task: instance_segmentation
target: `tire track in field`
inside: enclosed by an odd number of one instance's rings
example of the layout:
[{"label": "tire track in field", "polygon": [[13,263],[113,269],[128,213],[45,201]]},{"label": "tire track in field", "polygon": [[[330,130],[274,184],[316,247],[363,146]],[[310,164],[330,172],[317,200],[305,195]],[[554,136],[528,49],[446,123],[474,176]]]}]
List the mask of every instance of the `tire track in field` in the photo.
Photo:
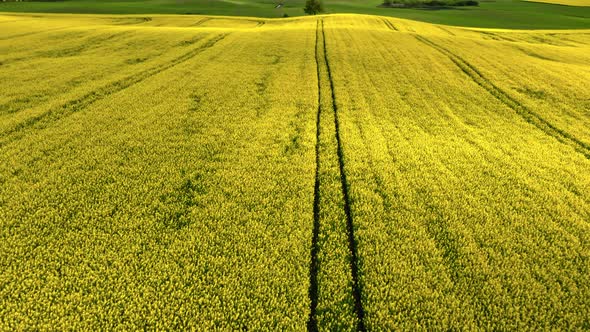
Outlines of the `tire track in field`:
[{"label": "tire track in field", "polygon": [[387,19],[386,18],[382,18],[383,23],[391,30],[394,31],[399,32],[399,29],[393,25],[393,23]]},{"label": "tire track in field", "polygon": [[340,123],[332,74],[327,52],[326,39],[323,19],[321,25],[323,44],[324,58],[330,84],[329,86],[331,94],[332,104],[335,120],[335,127],[337,146],[337,153],[338,157],[342,192],[344,199],[344,208],[347,222],[349,249],[351,256],[351,260],[350,264],[353,283],[353,295],[355,302],[355,309],[358,320],[357,331],[366,331],[364,323],[364,318],[365,314],[362,303],[362,291],[359,276],[357,245],[354,233],[354,227],[351,209],[350,197],[344,162],[344,156],[341,139],[340,130]]},{"label": "tire track in field", "polygon": [[64,27],[49,29],[44,30],[14,35],[9,36],[1,38],[0,37],[0,41],[10,40],[12,39],[29,36],[39,34],[56,31],[62,30],[70,28],[74,28],[71,26],[67,26],[69,27]]},{"label": "tire track in field", "polygon": [[105,42],[111,42],[121,36],[126,36],[129,32],[126,31],[117,33],[109,34],[107,30],[104,36],[91,37],[75,46],[67,48],[60,48],[43,51],[38,51],[31,55],[3,60],[2,65],[12,64],[38,58],[56,58],[74,56],[90,50],[97,49],[103,46]]},{"label": "tire track in field", "polygon": [[249,22],[256,23],[256,27],[255,25],[254,28],[258,28],[261,27],[266,24],[266,21],[260,20],[246,19],[242,19],[238,18],[233,20],[240,21],[244,21]]},{"label": "tire track in field", "polygon": [[204,17],[206,18],[203,18],[191,25],[192,26],[199,26],[206,22],[211,20],[212,19],[208,17]]},{"label": "tire track in field", "polygon": [[307,324],[307,330],[311,332],[318,331],[318,327],[316,314],[318,303],[318,257],[319,247],[318,243],[320,223],[320,215],[319,211],[320,207],[320,132],[321,106],[321,81],[319,57],[319,21],[317,21],[316,26],[315,51],[315,59],[317,72],[318,104],[316,119],[316,131],[315,160],[316,164],[315,173],[314,191],[313,218],[312,244],[311,251],[310,276],[309,296],[310,300],[310,312]]},{"label": "tire track in field", "polygon": [[226,33],[214,37],[207,41],[202,45],[176,58],[171,61],[151,68],[129,76],[106,85],[94,91],[89,92],[79,98],[71,100],[60,106],[38,115],[27,119],[2,133],[4,141],[0,141],[0,148],[17,139],[17,135],[26,129],[43,122],[50,123],[55,122],[87,107],[94,103],[126,89],[153,76],[187,61],[202,52],[212,47],[229,35]]},{"label": "tire track in field", "polygon": [[[129,34],[127,31],[109,34],[107,30],[103,35],[89,38],[77,46],[67,48],[38,51],[31,55],[20,57],[7,59],[0,62],[0,66],[13,64],[33,59],[44,58],[56,58],[76,56],[86,52],[100,49],[104,47],[106,42],[111,42]],[[49,97],[56,96],[51,94],[39,93],[22,97],[13,98],[0,105],[0,118],[6,115],[16,113],[25,109],[38,106],[41,103],[47,101]],[[77,85],[70,85],[68,81],[68,86],[60,90],[60,93],[66,93],[74,89]]]},{"label": "tire track in field", "polygon": [[493,83],[482,74],[479,70],[462,58],[449,50],[437,44],[422,36],[415,35],[416,39],[424,44],[433,48],[445,55],[458,67],[477,84],[486,90],[493,96],[520,116],[527,122],[535,126],[546,134],[555,138],[560,142],[570,146],[590,160],[590,145],[578,139],[566,131],[559,128],[551,123],[535,112],[529,109]]},{"label": "tire track in field", "polygon": [[32,18],[28,19],[22,19],[12,20],[0,21],[0,24],[8,23],[19,22],[23,22],[33,20]]},{"label": "tire track in field", "polygon": [[[247,19],[235,18],[225,18],[223,19],[230,20],[241,22],[249,22],[256,23],[256,24],[257,25],[252,28],[258,28],[264,26],[266,23],[266,21],[260,20]],[[216,19],[211,17],[206,17],[204,18],[199,20],[189,26],[200,26],[205,23],[212,20]]]},{"label": "tire track in field", "polygon": [[478,31],[479,33],[489,37],[494,40],[499,41],[514,42],[518,42],[518,41],[509,37],[505,36],[505,33],[495,33],[487,31]]},{"label": "tire track in field", "polygon": [[441,26],[437,26],[439,29],[448,34],[452,36],[456,36],[456,34],[450,30],[446,28]]},{"label": "tire track in field", "polygon": [[153,19],[150,17],[124,17],[120,18],[110,18],[110,21],[112,25],[120,26],[123,25],[136,25],[151,22]]}]

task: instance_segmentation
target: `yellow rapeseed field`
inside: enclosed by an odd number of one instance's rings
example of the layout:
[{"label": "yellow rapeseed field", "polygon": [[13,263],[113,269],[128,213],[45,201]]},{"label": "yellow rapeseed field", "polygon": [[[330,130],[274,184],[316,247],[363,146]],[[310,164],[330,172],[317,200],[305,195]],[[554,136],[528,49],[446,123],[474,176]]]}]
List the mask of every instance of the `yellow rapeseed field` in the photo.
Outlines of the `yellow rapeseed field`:
[{"label": "yellow rapeseed field", "polygon": [[375,16],[333,15],[286,19],[149,15],[44,15],[0,14],[0,330],[317,330],[581,330],[590,328],[590,92],[590,30],[520,31],[450,27]]},{"label": "yellow rapeseed field", "polygon": [[538,2],[555,4],[573,6],[590,6],[590,0],[528,0],[526,1]]}]

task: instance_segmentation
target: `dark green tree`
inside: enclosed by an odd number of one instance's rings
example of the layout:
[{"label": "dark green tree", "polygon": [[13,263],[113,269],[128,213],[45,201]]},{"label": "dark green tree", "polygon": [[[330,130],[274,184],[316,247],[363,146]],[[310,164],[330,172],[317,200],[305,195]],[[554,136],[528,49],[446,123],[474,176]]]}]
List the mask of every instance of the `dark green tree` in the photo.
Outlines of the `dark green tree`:
[{"label": "dark green tree", "polygon": [[323,5],[321,1],[319,0],[306,0],[306,3],[304,8],[304,12],[310,15],[315,15],[320,13],[323,12]]}]

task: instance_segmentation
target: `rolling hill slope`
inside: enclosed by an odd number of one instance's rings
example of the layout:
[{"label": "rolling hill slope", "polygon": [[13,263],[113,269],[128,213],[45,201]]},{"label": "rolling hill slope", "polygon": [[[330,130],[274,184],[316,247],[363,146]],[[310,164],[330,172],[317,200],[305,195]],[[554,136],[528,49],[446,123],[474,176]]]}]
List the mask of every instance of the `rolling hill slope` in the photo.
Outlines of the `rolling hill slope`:
[{"label": "rolling hill slope", "polygon": [[[403,8],[381,8],[382,0],[324,0],[325,14],[346,13],[367,14],[394,17],[448,25],[493,28],[528,29],[590,29],[590,7],[578,7],[558,5],[553,3],[533,2],[521,0],[480,0],[478,6],[473,7]],[[305,15],[303,10],[306,0],[154,0],[118,0],[114,1],[94,0],[35,1],[9,1],[0,3],[0,12],[65,13],[96,14],[183,14],[282,18],[285,14],[292,17]],[[561,0],[580,5],[589,0]]]}]

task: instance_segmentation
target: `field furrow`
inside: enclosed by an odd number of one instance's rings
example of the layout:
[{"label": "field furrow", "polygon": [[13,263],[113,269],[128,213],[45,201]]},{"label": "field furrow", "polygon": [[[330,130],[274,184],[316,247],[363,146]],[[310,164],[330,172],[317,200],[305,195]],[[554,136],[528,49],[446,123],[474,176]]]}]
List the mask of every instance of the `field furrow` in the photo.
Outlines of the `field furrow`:
[{"label": "field furrow", "polygon": [[317,69],[318,95],[318,103],[316,121],[316,137],[315,154],[316,152],[315,165],[314,194],[313,216],[314,216],[312,235],[311,251],[309,295],[310,299],[310,312],[307,327],[308,331],[318,331],[317,315],[318,299],[318,258],[319,244],[318,244],[320,225],[320,133],[322,101],[321,88],[320,63],[318,58],[319,40],[319,20],[316,25],[315,56],[315,60]]},{"label": "field furrow", "polygon": [[563,38],[581,41],[588,40],[586,32],[582,31],[573,34],[554,32],[522,33],[514,31],[505,31],[494,33],[505,37],[514,41],[495,41],[483,42],[470,38],[445,38],[441,36],[426,36],[432,41],[447,48],[477,69],[477,71],[513,100],[560,130],[586,145],[590,144],[589,118],[587,110],[590,106],[590,92],[582,82],[587,81],[590,74],[586,64],[590,61],[587,44],[565,42]]},{"label": "field furrow", "polygon": [[115,42],[116,43],[122,37],[127,35],[130,31],[117,32],[109,33],[106,30],[103,37],[102,32],[99,36],[86,38],[82,40],[77,39],[72,41],[72,46],[66,48],[64,41],[57,46],[47,50],[40,50],[34,53],[22,56],[2,59],[2,65],[6,65],[24,61],[34,60],[35,58],[44,57],[56,58],[73,56],[96,49],[99,49],[107,44]]},{"label": "field furrow", "polygon": [[394,24],[393,26],[393,22],[392,24],[388,19],[384,18],[382,19],[385,25],[391,30],[395,31],[399,31],[395,26]]},{"label": "field furrow", "polygon": [[[124,80],[140,71],[145,71],[168,62],[181,55],[195,43],[204,38],[208,33],[185,31],[178,31],[170,33],[164,42],[155,35],[127,28],[115,28],[109,26],[104,29],[96,29],[87,34],[83,28],[67,33],[58,33],[51,36],[52,43],[47,43],[46,39],[39,37],[0,47],[7,56],[0,58],[4,70],[0,72],[0,79],[12,77],[18,72],[19,80],[23,82],[33,82],[40,76],[44,77],[43,83],[38,85],[34,91],[30,91],[25,83],[7,86],[0,97],[0,127],[9,127],[36,115],[58,108],[72,100],[79,99],[93,91],[101,89],[119,80]],[[13,62],[14,58],[27,59],[29,61]],[[110,57],[100,57],[107,52]],[[56,74],[56,68],[60,68],[60,74]],[[113,36],[118,36],[115,41],[111,40]],[[108,42],[95,43],[104,39]],[[92,66],[88,66],[88,61],[92,61]]]},{"label": "field furrow", "polygon": [[37,115],[27,118],[23,121],[17,123],[5,130],[2,134],[2,139],[0,142],[0,148],[21,136],[32,127],[36,125],[43,127],[56,122],[72,113],[80,111],[99,100],[106,98],[113,94],[123,91],[133,85],[143,81],[175,66],[191,59],[200,53],[212,47],[217,43],[225,38],[228,34],[221,34],[206,41],[198,47],[176,58],[169,62],[132,75],[121,80],[116,81],[91,92],[79,98],[67,102],[59,107]]},{"label": "field furrow", "polygon": [[325,54],[323,27],[321,20],[317,20],[315,58],[316,62],[318,86],[317,161],[317,172],[316,182],[317,194],[315,202],[317,218],[315,222],[314,237],[315,241],[312,250],[312,262],[310,290],[311,303],[308,330],[312,331],[323,330],[355,331],[359,323],[358,316],[355,311],[354,284],[351,269],[351,253],[349,249],[347,221],[337,151],[337,142],[335,126],[335,115],[328,71]]},{"label": "field furrow", "polygon": [[507,106],[514,110],[518,114],[522,116],[524,120],[532,124],[537,127],[548,135],[553,137],[565,144],[572,146],[586,157],[590,159],[590,145],[583,142],[567,132],[557,127],[536,113],[527,108],[514,99],[488,79],[483,76],[475,67],[447,49],[433,42],[422,36],[416,36],[416,38],[425,44],[435,48],[450,58],[462,71],[499,100]]},{"label": "field furrow", "polygon": [[332,75],[327,48],[326,38],[324,24],[322,19],[322,35],[324,54],[324,58],[328,77],[334,115],[335,134],[337,146],[337,152],[340,176],[343,199],[344,199],[344,211],[346,216],[348,239],[348,244],[351,256],[351,260],[350,265],[353,283],[353,294],[355,302],[355,310],[358,320],[358,324],[357,328],[360,332],[365,330],[364,321],[364,312],[362,302],[362,294],[361,285],[359,279],[357,245],[356,239],[354,233],[355,228],[351,211],[349,188],[349,183],[346,177],[345,160],[340,133],[340,123]]},{"label": "field furrow", "polygon": [[70,28],[72,28],[67,26],[65,27],[61,27],[48,29],[40,31],[36,31],[18,34],[10,35],[2,37],[0,37],[0,41],[4,41],[11,40],[23,37],[27,37],[29,36],[43,34],[51,32],[55,32],[60,30],[64,30]]}]

